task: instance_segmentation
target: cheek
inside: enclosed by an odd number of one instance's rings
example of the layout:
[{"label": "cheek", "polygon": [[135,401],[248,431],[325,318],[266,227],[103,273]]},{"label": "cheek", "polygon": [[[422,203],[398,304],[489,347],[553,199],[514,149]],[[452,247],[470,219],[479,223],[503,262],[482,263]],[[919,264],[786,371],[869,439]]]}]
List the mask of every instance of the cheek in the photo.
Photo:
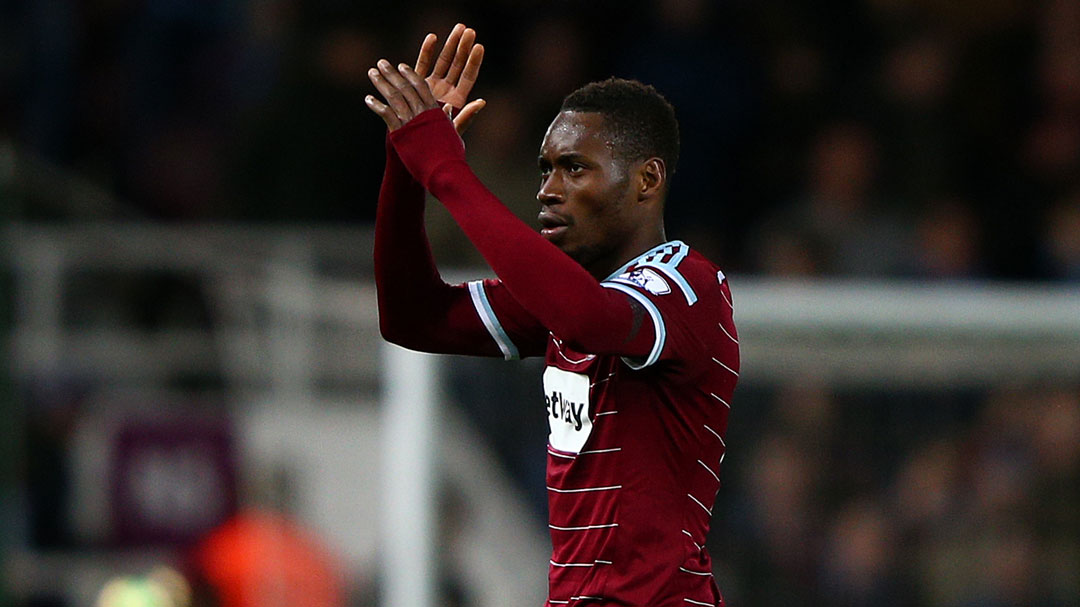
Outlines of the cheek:
[{"label": "cheek", "polygon": [[604,198],[594,190],[583,190],[578,192],[575,201],[575,218],[577,226],[586,228],[592,234],[603,228],[610,210],[604,202]]},{"label": "cheek", "polygon": [[598,187],[593,190],[591,200],[591,211],[595,217],[613,225],[620,222],[628,209],[627,184],[623,183],[605,183],[602,187]]},{"label": "cheek", "polygon": [[625,181],[611,180],[611,176],[602,172],[590,174],[587,178],[576,180],[566,180],[566,190],[568,201],[572,201],[576,224],[589,224],[591,231],[606,233],[611,232],[620,221],[620,216],[624,213],[629,182]]},{"label": "cheek", "polygon": [[583,213],[587,213],[592,216],[597,217],[609,216],[618,214],[621,200],[625,192],[625,184],[613,183],[606,180],[596,179],[588,182],[579,184],[576,190],[576,195]]},{"label": "cheek", "polygon": [[609,199],[601,197],[591,197],[587,199],[582,198],[575,215],[575,241],[590,248],[597,247],[606,248],[611,241],[617,240],[623,235],[625,222],[620,216],[620,209],[618,204],[612,204]]}]

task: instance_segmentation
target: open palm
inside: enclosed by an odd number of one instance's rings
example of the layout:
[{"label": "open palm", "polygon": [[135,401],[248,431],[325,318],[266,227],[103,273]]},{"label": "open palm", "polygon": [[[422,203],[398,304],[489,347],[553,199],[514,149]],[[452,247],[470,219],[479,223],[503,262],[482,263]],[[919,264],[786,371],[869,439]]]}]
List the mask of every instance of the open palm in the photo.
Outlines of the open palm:
[{"label": "open palm", "polygon": [[484,52],[484,46],[475,43],[476,37],[475,30],[458,23],[453,29],[447,39],[442,50],[433,64],[437,39],[436,34],[429,34],[423,41],[415,70],[419,74],[425,77],[435,99],[444,104],[449,104],[459,110],[465,107],[469,95],[477,79]]},{"label": "open palm", "polygon": [[396,130],[426,108],[441,107],[451,119],[458,134],[462,135],[487,103],[482,99],[467,100],[476,81],[484,53],[483,46],[475,43],[476,32],[462,24],[457,24],[450,33],[439,56],[435,58],[436,34],[428,34],[422,43],[415,70],[404,64],[394,66],[384,59],[368,71],[369,78],[383,97],[381,102],[371,95],[365,97],[365,104],[384,120],[391,131]]}]

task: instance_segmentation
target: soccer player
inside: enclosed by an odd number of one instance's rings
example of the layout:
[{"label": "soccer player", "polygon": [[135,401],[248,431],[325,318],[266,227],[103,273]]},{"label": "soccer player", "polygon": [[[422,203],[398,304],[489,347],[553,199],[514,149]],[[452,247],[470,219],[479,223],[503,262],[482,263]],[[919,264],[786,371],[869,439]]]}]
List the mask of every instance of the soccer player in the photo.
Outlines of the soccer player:
[{"label": "soccer player", "polygon": [[[728,282],[717,266],[679,240],[667,241],[663,221],[664,202],[679,153],[678,129],[673,108],[653,88],[634,81],[613,79],[586,85],[567,96],[540,147],[539,234],[518,219],[471,173],[458,131],[480,110],[478,101],[464,105],[484,52],[458,25],[432,68],[435,38],[426,38],[416,69],[382,60],[368,74],[384,101],[368,96],[365,103],[388,124],[387,163],[377,209],[375,259],[381,329],[386,340],[420,351],[506,357],[545,356],[542,397],[550,426],[547,467],[551,539],[548,606],[632,605],[653,607],[722,606],[705,545],[719,480],[730,401],[739,373],[738,343]],[[499,278],[448,286],[436,270],[423,227],[424,189],[442,202]],[[464,109],[453,121],[443,107],[448,104]]]}]

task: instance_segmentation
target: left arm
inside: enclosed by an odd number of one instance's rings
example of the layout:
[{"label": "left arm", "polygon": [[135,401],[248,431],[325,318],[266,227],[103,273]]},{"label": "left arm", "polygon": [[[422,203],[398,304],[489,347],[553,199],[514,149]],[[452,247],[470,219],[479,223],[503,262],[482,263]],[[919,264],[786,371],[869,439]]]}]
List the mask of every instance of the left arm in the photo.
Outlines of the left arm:
[{"label": "left arm", "polygon": [[384,60],[369,74],[388,102],[382,104],[369,97],[367,104],[387,122],[392,143],[406,167],[448,210],[521,306],[559,337],[583,352],[638,357],[646,356],[653,348],[655,337],[651,323],[643,322],[641,307],[624,293],[604,287],[582,267],[515,216],[481,183],[466,163],[463,145],[452,124],[439,109],[427,85],[414,71],[403,65],[397,70]]}]

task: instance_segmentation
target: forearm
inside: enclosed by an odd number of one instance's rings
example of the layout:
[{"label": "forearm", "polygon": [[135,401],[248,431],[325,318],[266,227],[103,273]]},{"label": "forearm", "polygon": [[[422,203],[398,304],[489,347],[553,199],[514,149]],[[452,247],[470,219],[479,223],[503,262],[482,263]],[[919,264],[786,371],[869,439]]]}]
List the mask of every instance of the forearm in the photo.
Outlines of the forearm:
[{"label": "forearm", "polygon": [[582,267],[511,213],[479,180],[464,162],[448,162],[441,165],[430,183],[431,191],[445,206],[517,300],[557,336],[590,351],[605,351],[622,345],[631,321],[630,309],[624,295],[604,288]]},{"label": "forearm", "polygon": [[589,352],[639,356],[649,352],[652,331],[647,327],[639,336],[633,310],[625,294],[602,287],[586,270],[512,214],[474,175],[455,145],[460,146],[447,120],[426,112],[390,135],[395,147],[411,170],[444,205],[520,304],[557,336]]},{"label": "forearm", "polygon": [[448,285],[441,279],[430,248],[424,225],[424,188],[409,174],[388,140],[387,147],[387,162],[377,207],[374,249],[374,265],[381,333],[387,340],[411,349],[433,352],[447,352],[496,355],[499,351],[485,334],[465,288]]}]

